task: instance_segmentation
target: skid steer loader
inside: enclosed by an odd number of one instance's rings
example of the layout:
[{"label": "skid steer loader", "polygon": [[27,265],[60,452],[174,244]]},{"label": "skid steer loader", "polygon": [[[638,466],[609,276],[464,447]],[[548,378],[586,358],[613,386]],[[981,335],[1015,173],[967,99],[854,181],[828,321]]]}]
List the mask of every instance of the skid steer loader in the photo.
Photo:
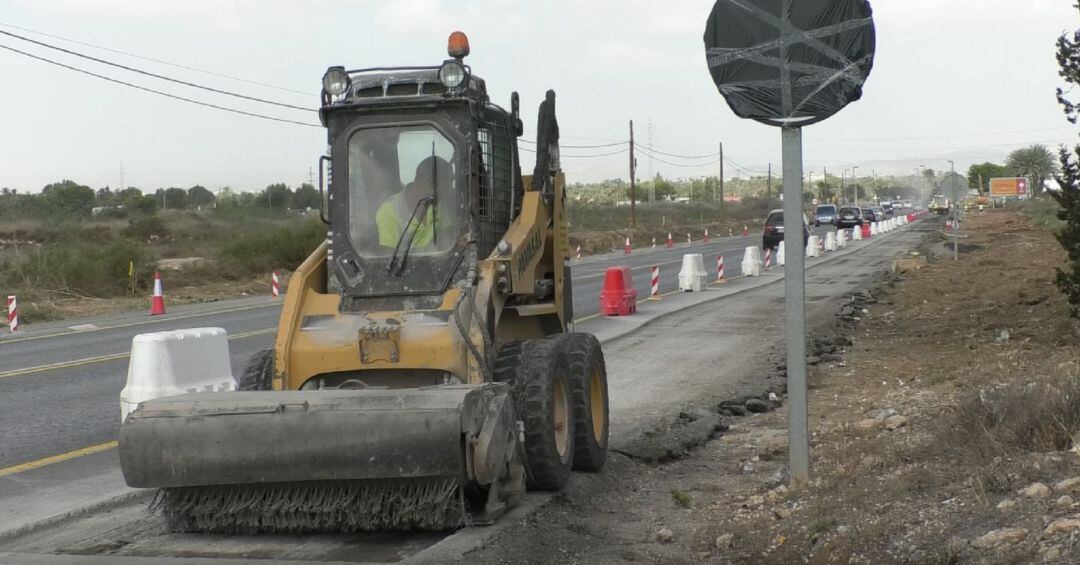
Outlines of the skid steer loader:
[{"label": "skid steer loader", "polygon": [[573,469],[597,471],[605,464],[608,432],[607,372],[599,342],[591,335],[573,332],[564,179],[560,171],[554,91],[540,104],[534,174],[522,176],[517,142],[523,131],[517,93],[512,93],[509,112],[489,101],[485,82],[462,61],[470,49],[463,33],[450,35],[448,59],[438,66],[327,70],[323,79],[321,121],[328,131],[328,155],[320,159],[321,214],[328,227],[326,241],[292,274],[273,350],[256,356],[235,392],[192,393],[143,402],[121,425],[118,451],[127,484],[160,489],[154,503],[173,531],[241,532],[345,532],[386,529],[445,529],[492,522],[527,489],[560,490]]}]

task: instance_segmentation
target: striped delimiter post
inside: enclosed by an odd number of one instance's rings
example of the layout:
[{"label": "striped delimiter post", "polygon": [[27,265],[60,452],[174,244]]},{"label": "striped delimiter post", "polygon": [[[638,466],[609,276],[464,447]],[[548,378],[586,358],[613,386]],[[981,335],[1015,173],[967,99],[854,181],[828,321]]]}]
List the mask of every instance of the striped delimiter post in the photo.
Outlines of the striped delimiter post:
[{"label": "striped delimiter post", "polygon": [[280,295],[280,283],[279,272],[275,271],[272,274],[272,278],[271,282],[272,288],[272,296],[277,299]]},{"label": "striped delimiter post", "polygon": [[7,298],[7,317],[10,331],[13,332],[18,331],[18,326],[19,324],[17,310],[17,299],[15,295],[9,295]]},{"label": "striped delimiter post", "polygon": [[660,280],[659,267],[657,266],[652,267],[651,284],[651,297],[659,297],[660,293]]},{"label": "striped delimiter post", "polygon": [[725,280],[724,267],[724,259],[722,255],[719,255],[717,261],[717,280]]}]

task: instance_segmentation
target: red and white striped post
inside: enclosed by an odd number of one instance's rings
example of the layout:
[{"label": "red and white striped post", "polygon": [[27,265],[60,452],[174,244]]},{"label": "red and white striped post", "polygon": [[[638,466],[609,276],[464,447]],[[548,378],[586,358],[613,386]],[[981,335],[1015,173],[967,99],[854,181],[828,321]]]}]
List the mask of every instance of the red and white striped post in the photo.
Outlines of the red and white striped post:
[{"label": "red and white striped post", "polygon": [[17,332],[19,323],[17,311],[17,299],[15,295],[9,295],[7,298],[7,318],[9,326],[9,330],[12,332]]},{"label": "red and white striped post", "polygon": [[703,239],[705,243],[708,243],[710,241],[708,229],[707,231],[707,227],[704,231],[704,234]]},{"label": "red and white striped post", "polygon": [[724,266],[724,259],[722,255],[719,255],[717,261],[717,281],[725,281]]},{"label": "red and white striped post", "polygon": [[687,233],[687,242],[688,244],[692,244],[692,238],[690,233]]},{"label": "red and white striped post", "polygon": [[673,248],[673,238],[671,233],[669,231],[667,238],[666,246],[669,248]]},{"label": "red and white striped post", "polygon": [[624,254],[631,254],[632,252],[632,248],[631,244],[630,239],[629,237],[626,237],[625,241],[624,250]]},{"label": "red and white striped post", "polygon": [[577,244],[576,248],[575,259],[578,262],[580,262],[582,257],[581,250],[581,246]]},{"label": "red and white striped post", "polygon": [[771,266],[772,260],[772,248],[766,248],[764,256],[764,269],[768,270]]},{"label": "red and white striped post", "polygon": [[271,283],[272,296],[277,299],[280,295],[280,276],[278,271],[272,272]]},{"label": "red and white striped post", "polygon": [[651,284],[651,298],[659,298],[660,294],[660,280],[659,267],[657,266],[652,267]]},{"label": "red and white striped post", "polygon": [[656,239],[654,236],[652,239],[652,248],[655,249],[657,244],[656,243]]}]

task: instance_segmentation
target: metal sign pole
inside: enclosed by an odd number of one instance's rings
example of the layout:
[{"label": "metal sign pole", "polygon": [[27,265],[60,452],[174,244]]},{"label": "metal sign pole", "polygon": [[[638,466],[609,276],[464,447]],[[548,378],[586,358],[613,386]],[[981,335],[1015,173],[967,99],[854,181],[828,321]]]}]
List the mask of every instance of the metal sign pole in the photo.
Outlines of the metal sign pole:
[{"label": "metal sign pole", "polygon": [[808,412],[806,377],[805,306],[805,255],[804,225],[802,173],[803,168],[802,149],[802,130],[798,127],[783,127],[782,132],[782,188],[784,196],[784,239],[787,252],[785,268],[785,329],[789,416],[789,463],[792,484],[806,484],[809,478]]}]

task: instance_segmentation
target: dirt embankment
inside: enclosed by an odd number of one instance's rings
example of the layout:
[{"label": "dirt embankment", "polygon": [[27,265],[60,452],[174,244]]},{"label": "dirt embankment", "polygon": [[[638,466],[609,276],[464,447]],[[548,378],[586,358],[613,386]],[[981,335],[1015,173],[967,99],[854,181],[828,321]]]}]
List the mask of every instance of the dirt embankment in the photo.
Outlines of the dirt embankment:
[{"label": "dirt embankment", "polygon": [[959,263],[948,260],[942,237],[932,237],[919,250],[931,260],[925,268],[899,276],[887,276],[879,286],[857,295],[837,313],[837,336],[820,336],[812,342],[810,406],[812,443],[812,481],[799,489],[787,485],[786,408],[755,413],[746,405],[720,407],[731,414],[726,432],[687,457],[656,465],[614,454],[604,474],[576,476],[570,490],[476,556],[484,563],[1080,563],[1080,448],[1072,440],[1080,436],[1080,344],[1063,298],[1051,282],[1065,255],[1049,232],[1032,227],[1024,215],[1002,210],[973,215],[965,225]]}]

